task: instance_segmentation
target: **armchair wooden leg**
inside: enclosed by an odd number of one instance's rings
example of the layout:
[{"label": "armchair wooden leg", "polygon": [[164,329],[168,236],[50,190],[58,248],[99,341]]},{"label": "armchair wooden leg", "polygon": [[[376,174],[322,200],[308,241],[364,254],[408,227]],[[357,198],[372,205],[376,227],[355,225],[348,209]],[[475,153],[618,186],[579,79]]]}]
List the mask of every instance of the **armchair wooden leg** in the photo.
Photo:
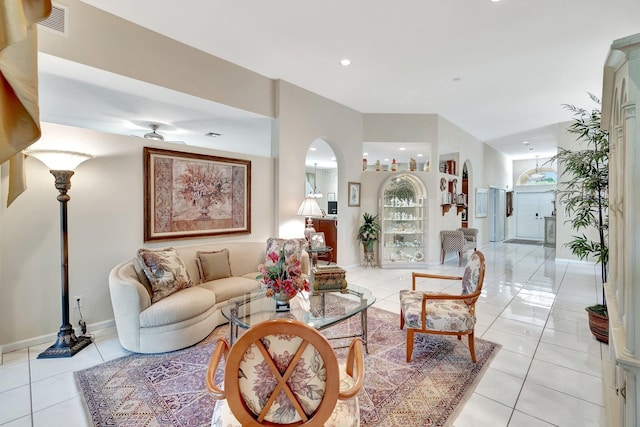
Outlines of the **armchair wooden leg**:
[{"label": "armchair wooden leg", "polygon": [[400,313],[400,329],[403,329],[404,327],[404,322],[405,324],[403,312],[401,308]]},{"label": "armchair wooden leg", "polygon": [[441,251],[441,264],[444,264],[445,255],[445,251],[443,248]]},{"label": "armchair wooden leg", "polygon": [[474,346],[474,332],[472,331],[468,336],[469,348],[471,356],[472,362],[475,363],[476,363],[475,349]]},{"label": "armchair wooden leg", "polygon": [[411,361],[413,347],[414,331],[411,329],[407,329],[407,335],[406,339],[407,343],[406,352],[406,361],[409,362]]}]

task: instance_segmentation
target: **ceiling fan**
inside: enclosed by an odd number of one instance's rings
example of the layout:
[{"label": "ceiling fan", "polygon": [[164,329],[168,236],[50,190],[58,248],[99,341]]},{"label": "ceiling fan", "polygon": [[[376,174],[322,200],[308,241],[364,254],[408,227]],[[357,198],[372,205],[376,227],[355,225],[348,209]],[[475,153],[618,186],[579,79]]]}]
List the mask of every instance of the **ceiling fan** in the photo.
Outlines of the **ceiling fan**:
[{"label": "ceiling fan", "polygon": [[[148,132],[143,135],[142,138],[147,139],[149,139],[159,141],[165,141],[164,136],[156,131],[159,129],[160,125],[156,123],[149,123],[149,125],[148,125],[152,132]],[[183,141],[166,141],[166,142],[168,142],[180,144],[187,144]]]}]

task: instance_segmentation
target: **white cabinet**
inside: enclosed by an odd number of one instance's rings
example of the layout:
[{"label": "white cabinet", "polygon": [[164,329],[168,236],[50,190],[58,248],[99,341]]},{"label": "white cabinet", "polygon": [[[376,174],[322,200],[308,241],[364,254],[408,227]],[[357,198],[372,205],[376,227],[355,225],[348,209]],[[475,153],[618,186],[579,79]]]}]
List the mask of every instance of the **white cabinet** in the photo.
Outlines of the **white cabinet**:
[{"label": "white cabinet", "polygon": [[412,267],[425,262],[426,238],[426,192],[422,182],[410,174],[400,174],[392,177],[383,183],[380,216],[382,231],[382,237],[380,243],[380,266],[385,267]]}]

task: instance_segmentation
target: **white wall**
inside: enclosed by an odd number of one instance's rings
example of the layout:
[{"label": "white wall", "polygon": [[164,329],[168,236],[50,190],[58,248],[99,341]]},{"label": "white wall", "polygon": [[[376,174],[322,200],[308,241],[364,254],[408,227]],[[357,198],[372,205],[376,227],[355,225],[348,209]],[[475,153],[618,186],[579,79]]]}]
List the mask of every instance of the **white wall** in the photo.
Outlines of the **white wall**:
[{"label": "white wall", "polygon": [[[309,146],[317,138],[323,139],[333,150],[337,159],[338,169],[338,186],[340,194],[345,194],[349,180],[359,182],[362,168],[362,114],[353,110],[284,81],[277,81],[276,90],[278,99],[273,138],[277,160],[276,173],[277,221],[279,234],[286,237],[293,236],[301,237],[304,230],[304,218],[295,215],[304,195],[304,182],[305,160]],[[338,263],[345,266],[358,264],[358,249],[354,229],[358,224],[359,208],[348,207],[347,197],[338,197]]]},{"label": "white wall", "polygon": [[[239,240],[264,241],[274,234],[273,159],[247,156],[172,144],[151,144],[146,140],[44,123],[43,138],[31,148],[53,148],[87,152],[97,157],[80,165],[71,179],[70,199],[68,207],[70,296],[83,295],[82,313],[89,324],[113,319],[107,279],[110,270],[115,264],[133,257],[138,248],[188,245],[210,240],[223,241]],[[144,145],[252,160],[252,233],[233,236],[147,243],[143,243],[143,168],[142,149]],[[56,332],[61,325],[60,232],[58,192],[54,187],[54,178],[43,164],[32,158],[26,158],[28,189],[9,207],[3,202],[0,207],[0,227],[2,234],[0,263],[0,343],[9,343]],[[1,196],[6,200],[7,168],[3,166]],[[71,319],[76,326],[78,317],[71,307]]]}]

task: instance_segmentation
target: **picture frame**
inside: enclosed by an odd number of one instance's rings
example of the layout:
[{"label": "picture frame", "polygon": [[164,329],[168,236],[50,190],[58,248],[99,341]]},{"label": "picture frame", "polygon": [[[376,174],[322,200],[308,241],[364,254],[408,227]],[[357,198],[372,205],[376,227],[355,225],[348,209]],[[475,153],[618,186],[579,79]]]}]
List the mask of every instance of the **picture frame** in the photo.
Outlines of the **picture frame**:
[{"label": "picture frame", "polygon": [[361,197],[360,193],[361,185],[359,182],[348,182],[348,207],[359,207],[361,202]]},{"label": "picture frame", "polygon": [[144,189],[144,242],[210,236],[251,233],[251,161],[148,147],[143,147]]},{"label": "picture frame", "polygon": [[488,189],[484,188],[476,188],[476,218],[480,218],[487,217],[488,195]]},{"label": "picture frame", "polygon": [[326,248],[325,237],[325,233],[323,232],[318,232],[314,233],[310,233],[310,245],[311,249],[321,249]]}]

